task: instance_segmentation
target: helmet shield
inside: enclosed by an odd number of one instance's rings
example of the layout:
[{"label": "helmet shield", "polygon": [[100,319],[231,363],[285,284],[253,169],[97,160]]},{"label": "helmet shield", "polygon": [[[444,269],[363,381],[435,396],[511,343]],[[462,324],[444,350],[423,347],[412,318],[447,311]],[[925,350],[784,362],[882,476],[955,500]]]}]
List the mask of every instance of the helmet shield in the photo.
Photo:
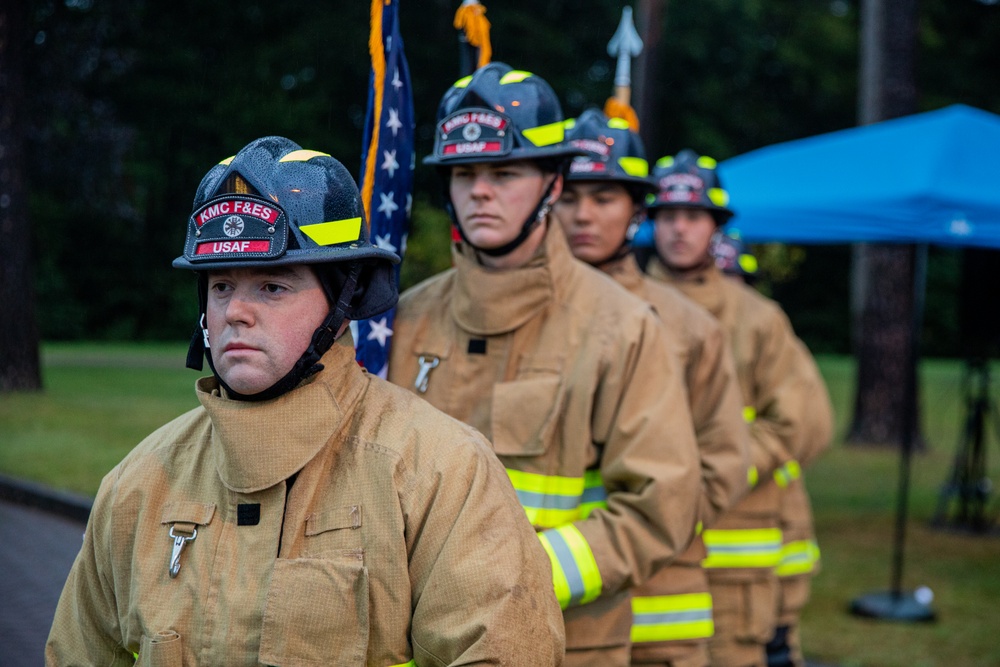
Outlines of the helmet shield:
[{"label": "helmet shield", "polygon": [[230,195],[213,199],[194,211],[189,221],[189,227],[195,232],[187,234],[183,258],[195,267],[200,263],[247,259],[272,260],[285,255],[288,239],[288,221],[283,209],[272,202],[248,195]]}]

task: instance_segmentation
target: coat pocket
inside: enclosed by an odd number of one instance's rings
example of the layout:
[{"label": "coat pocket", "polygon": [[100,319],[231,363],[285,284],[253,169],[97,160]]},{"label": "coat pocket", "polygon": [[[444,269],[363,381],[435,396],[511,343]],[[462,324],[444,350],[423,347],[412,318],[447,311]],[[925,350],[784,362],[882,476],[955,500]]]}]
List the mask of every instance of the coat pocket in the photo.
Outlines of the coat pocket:
[{"label": "coat pocket", "polygon": [[369,639],[369,580],[362,549],[343,551],[328,558],[278,559],[275,564],[264,609],[259,659],[262,664],[295,667],[326,665],[365,665]]},{"label": "coat pocket", "polygon": [[141,640],[140,649],[136,663],[137,667],[182,667],[183,661],[181,637],[175,631],[164,631],[157,633],[154,637],[143,636]]},{"label": "coat pocket", "polygon": [[544,454],[553,438],[560,406],[561,378],[558,374],[545,374],[496,384],[493,391],[491,425],[493,446],[497,454],[503,456],[539,456]]}]

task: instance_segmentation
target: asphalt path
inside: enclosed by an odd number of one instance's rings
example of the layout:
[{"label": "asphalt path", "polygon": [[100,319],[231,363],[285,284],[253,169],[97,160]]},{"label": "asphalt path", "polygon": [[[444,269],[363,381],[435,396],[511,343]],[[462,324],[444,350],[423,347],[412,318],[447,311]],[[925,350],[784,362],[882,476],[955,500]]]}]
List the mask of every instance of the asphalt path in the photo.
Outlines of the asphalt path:
[{"label": "asphalt path", "polygon": [[77,553],[81,546],[85,524],[38,508],[0,501],[0,598],[3,602],[0,606],[0,667],[36,667],[43,664],[45,643],[61,590]]}]

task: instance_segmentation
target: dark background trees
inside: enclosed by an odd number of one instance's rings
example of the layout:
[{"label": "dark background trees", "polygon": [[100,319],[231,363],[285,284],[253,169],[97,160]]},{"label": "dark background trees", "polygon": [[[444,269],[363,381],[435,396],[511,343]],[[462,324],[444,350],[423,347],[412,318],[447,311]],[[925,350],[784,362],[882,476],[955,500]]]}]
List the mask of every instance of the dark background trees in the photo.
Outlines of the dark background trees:
[{"label": "dark background trees", "polygon": [[[206,169],[257,136],[278,133],[332,153],[357,174],[366,101],[368,3],[217,2],[154,3],[142,0],[53,0],[30,3],[20,40],[25,52],[25,166],[30,193],[38,322],[43,339],[185,339],[193,324],[192,278],[168,267],[180,248],[194,190]],[[690,146],[721,160],[767,144],[853,126],[857,117],[859,3],[845,0],[674,0],[662,3],[662,24],[650,92],[653,117],[642,128],[652,158]],[[513,0],[488,3],[495,59],[542,74],[560,95],[569,116],[611,95],[614,64],[604,51],[619,17],[621,2],[553,0],[546,3]],[[1000,8],[970,0],[923,0],[919,15],[918,111],[960,102],[1000,113],[1000,90],[990,81],[1000,61]],[[764,285],[787,308],[798,331],[816,352],[850,350],[849,283],[850,250],[836,245],[773,254],[774,279]],[[458,74],[458,47],[451,21],[457,0],[402,0],[401,19],[417,105],[417,155],[429,153],[438,99]],[[403,277],[408,284],[447,265],[447,220],[438,208],[440,185],[433,170],[417,165],[415,221]],[[924,352],[935,354],[959,354],[955,295],[961,263],[959,250],[931,250]]]}]

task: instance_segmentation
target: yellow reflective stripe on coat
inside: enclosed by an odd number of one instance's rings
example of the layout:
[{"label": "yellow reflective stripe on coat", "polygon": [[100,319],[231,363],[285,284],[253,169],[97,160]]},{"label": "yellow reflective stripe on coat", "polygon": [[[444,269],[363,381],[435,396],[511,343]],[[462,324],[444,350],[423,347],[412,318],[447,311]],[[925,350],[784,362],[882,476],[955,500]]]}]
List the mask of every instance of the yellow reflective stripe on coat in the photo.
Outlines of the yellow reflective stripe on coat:
[{"label": "yellow reflective stripe on coat", "polygon": [[780,528],[765,528],[763,529],[708,529],[704,531],[703,538],[708,554],[701,565],[706,568],[774,568],[780,563],[782,552],[782,534]]},{"label": "yellow reflective stripe on coat", "polygon": [[781,559],[776,569],[778,577],[786,577],[812,573],[820,559],[820,550],[815,540],[802,540],[789,542],[783,545],[781,552]]},{"label": "yellow reflective stripe on coat", "polygon": [[745,422],[749,424],[754,422],[757,416],[756,409],[752,406],[745,406],[743,409],[743,418]]},{"label": "yellow reflective stripe on coat", "polygon": [[565,609],[571,605],[581,605],[592,601],[600,595],[603,583],[594,555],[581,532],[573,524],[544,531],[538,534],[542,545],[549,557],[552,565],[554,591],[561,607]]},{"label": "yellow reflective stripe on coat", "polygon": [[643,597],[632,598],[633,622],[631,630],[631,638],[634,643],[699,639],[712,637],[714,633],[714,624],[712,616],[712,599],[709,592]]},{"label": "yellow reflective stripe on coat", "polygon": [[580,510],[580,518],[587,518],[595,509],[602,508],[607,508],[607,492],[603,483],[603,479],[599,470],[589,470],[585,472],[584,481],[584,487]]},{"label": "yellow reflective stripe on coat", "polygon": [[781,467],[774,471],[773,475],[776,482],[780,487],[785,488],[793,481],[801,478],[801,466],[796,460],[790,460]]},{"label": "yellow reflective stripe on coat", "polygon": [[416,667],[416,663],[415,660],[410,660],[409,662],[391,666],[389,667]]},{"label": "yellow reflective stripe on coat", "polygon": [[536,527],[551,528],[571,523],[581,518],[581,504],[583,499],[585,483],[584,478],[552,476],[507,469],[507,473],[531,524]]}]

